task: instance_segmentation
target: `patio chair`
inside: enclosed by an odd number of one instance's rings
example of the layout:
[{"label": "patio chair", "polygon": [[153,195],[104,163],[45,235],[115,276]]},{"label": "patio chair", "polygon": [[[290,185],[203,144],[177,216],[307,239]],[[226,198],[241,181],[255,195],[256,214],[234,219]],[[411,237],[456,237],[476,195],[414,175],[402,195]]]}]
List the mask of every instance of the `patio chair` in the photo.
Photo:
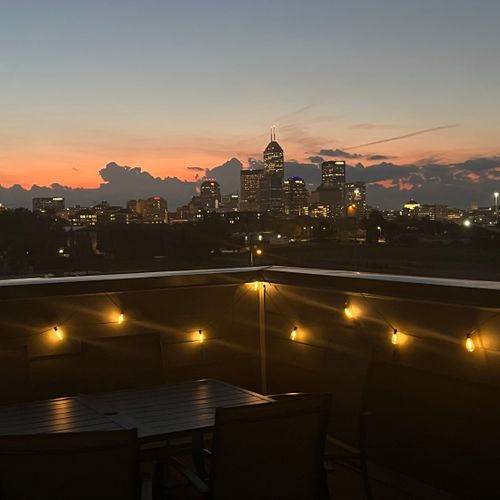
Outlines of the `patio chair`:
[{"label": "patio chair", "polygon": [[207,498],[219,500],[316,500],[329,498],[323,463],[324,447],[332,395],[309,395],[282,398],[272,403],[237,407],[217,408],[216,413],[208,484],[173,457],[170,462]]},{"label": "patio chair", "polygon": [[412,480],[424,491],[444,492],[458,494],[460,498],[500,498],[500,487],[496,478],[496,472],[500,466],[500,434],[497,429],[498,416],[500,412],[500,391],[495,387],[468,382],[418,369],[391,363],[372,362],[367,370],[360,417],[359,450],[332,437],[327,438],[336,451],[326,456],[329,461],[355,468],[361,473],[367,500],[374,498],[368,473],[369,463],[391,471],[393,478],[402,477],[407,485]]},{"label": "patio chair", "polygon": [[371,462],[379,464],[438,489],[455,494],[462,498],[500,498],[500,486],[496,477],[500,462],[500,433],[498,429],[498,417],[500,413],[500,392],[498,388],[398,364],[376,362],[370,366],[367,375],[361,423],[361,442],[363,454]]},{"label": "patio chair", "polygon": [[[5,500],[114,500],[139,500],[141,496],[141,489],[137,433],[135,429],[114,431],[11,436],[0,436],[0,499]],[[144,482],[144,494],[147,488]]]}]

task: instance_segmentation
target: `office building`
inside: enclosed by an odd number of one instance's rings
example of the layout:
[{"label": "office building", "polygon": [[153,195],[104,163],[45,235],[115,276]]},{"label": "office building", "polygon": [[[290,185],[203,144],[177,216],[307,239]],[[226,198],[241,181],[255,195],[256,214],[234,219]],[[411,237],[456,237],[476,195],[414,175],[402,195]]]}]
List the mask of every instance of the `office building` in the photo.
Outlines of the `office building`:
[{"label": "office building", "polygon": [[366,183],[364,182],[345,183],[345,196],[346,216],[361,218],[366,215]]},{"label": "office building", "polygon": [[264,174],[264,170],[260,169],[253,170],[242,170],[240,176],[240,198],[239,203],[240,211],[247,212],[256,212],[261,210],[261,189],[263,182]]},{"label": "office building", "polygon": [[303,179],[297,176],[288,178],[284,181],[283,194],[283,201],[284,215],[294,217],[305,215],[308,213],[308,204],[309,198],[305,183]]},{"label": "office building", "polygon": [[321,185],[311,194],[311,199],[314,204],[320,206],[329,206],[329,217],[338,218],[345,216],[345,161],[338,161],[326,161],[321,164]]},{"label": "office building", "polygon": [[276,140],[276,135],[274,127],[271,131],[270,141],[263,153],[264,167],[264,178],[261,187],[261,209],[268,211],[276,215],[283,214],[283,194],[284,172],[284,151]]},{"label": "office building", "polygon": [[200,189],[200,199],[202,206],[205,211],[216,211],[219,207],[221,203],[221,198],[220,185],[216,180],[210,179],[202,182]]},{"label": "office building", "polygon": [[324,187],[335,188],[340,190],[344,189],[346,179],[345,168],[346,166],[345,161],[340,161],[337,160],[333,161],[326,161],[322,163],[321,168],[321,183]]},{"label": "office building", "polygon": [[44,213],[50,213],[55,214],[64,211],[65,207],[65,199],[62,197],[37,197],[32,199],[32,208],[33,212],[38,211]]},{"label": "office building", "polygon": [[131,200],[127,202],[127,207],[129,211],[135,214],[139,217],[139,222],[150,224],[159,224],[168,223],[168,209],[167,202],[163,197],[157,196],[146,199]]},{"label": "office building", "polygon": [[221,202],[221,208],[220,210],[224,212],[231,212],[238,211],[239,207],[239,195],[234,193],[230,194],[222,195]]}]

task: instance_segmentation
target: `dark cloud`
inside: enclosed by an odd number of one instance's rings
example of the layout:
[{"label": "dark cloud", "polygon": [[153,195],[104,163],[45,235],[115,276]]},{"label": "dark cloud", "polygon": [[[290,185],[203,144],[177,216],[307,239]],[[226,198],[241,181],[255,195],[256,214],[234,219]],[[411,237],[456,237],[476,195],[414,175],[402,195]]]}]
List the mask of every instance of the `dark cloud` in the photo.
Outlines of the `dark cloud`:
[{"label": "dark cloud", "polygon": [[222,194],[239,192],[240,188],[240,173],[243,167],[241,161],[236,158],[233,158],[221,165],[210,169],[206,169],[205,178],[214,179],[218,181],[221,187]]},{"label": "dark cloud", "polygon": [[368,183],[367,193],[369,204],[385,208],[391,208],[398,207],[411,197],[422,203],[441,203],[456,207],[466,207],[473,201],[477,201],[480,205],[487,206],[492,204],[492,192],[500,189],[500,156],[489,158],[477,158],[454,164],[430,163],[424,164],[398,165],[391,163],[384,162],[367,168],[360,164],[347,168],[347,177],[354,181],[364,181]]},{"label": "dark cloud", "polygon": [[115,163],[108,163],[99,173],[103,181],[98,188],[73,188],[55,183],[49,186],[40,186],[34,185],[28,190],[17,184],[9,188],[0,186],[0,202],[11,207],[32,207],[32,198],[38,197],[61,196],[65,197],[67,206],[81,205],[88,206],[96,204],[103,200],[107,200],[110,204],[123,205],[130,199],[151,197],[157,195],[165,197],[171,209],[188,201],[196,192],[196,183],[181,180],[175,177],[162,178],[153,176],[139,167],[120,166]]},{"label": "dark cloud", "polygon": [[188,166],[187,169],[190,170],[198,172],[205,172],[206,168],[201,167],[197,166]]},{"label": "dark cloud", "polygon": [[324,158],[320,156],[311,156],[308,158],[311,163],[318,164],[322,163],[324,160]]},{"label": "dark cloud", "polygon": [[313,186],[315,187],[319,185],[321,178],[321,173],[320,169],[317,164],[306,163],[302,163],[291,161],[287,161],[285,164],[285,178],[294,176],[298,176],[302,178],[308,186]]},{"label": "dark cloud", "polygon": [[[403,165],[385,161],[369,166],[358,163],[346,167],[347,181],[363,181],[367,183],[368,204],[384,208],[397,208],[411,197],[423,203],[441,203],[457,207],[466,207],[474,200],[484,206],[492,204],[492,192],[500,190],[500,156],[482,158],[475,158],[459,163],[447,164],[434,161]],[[55,183],[49,186],[33,186],[28,190],[16,184],[8,188],[0,186],[0,203],[12,207],[31,207],[32,198],[42,196],[65,196],[68,205],[93,205],[105,199],[113,204],[124,205],[128,199],[141,198],[157,195],[165,197],[171,210],[187,202],[194,195],[201,178],[194,182],[183,181],[175,177],[155,177],[138,167],[126,167],[111,163],[99,172],[103,181],[96,189],[72,188]],[[242,163],[235,157],[222,165],[204,170],[206,176],[220,181],[222,193],[239,192],[239,180]],[[285,176],[301,176],[311,190],[320,184],[320,169],[318,164],[287,161],[285,165]],[[247,162],[251,168],[262,168],[262,161],[250,157]]]},{"label": "dark cloud", "polygon": [[396,158],[392,156],[383,155],[379,155],[375,154],[373,155],[371,155],[365,156],[365,159],[369,161],[384,161]]},{"label": "dark cloud", "polygon": [[333,149],[322,149],[316,154],[323,156],[338,158],[351,159],[361,158],[363,156],[362,155],[354,153],[350,153],[339,149],[331,150]]},{"label": "dark cloud", "polygon": [[264,166],[263,161],[259,159],[253,158],[255,157],[252,157],[248,158],[248,164],[251,169],[262,169]]}]

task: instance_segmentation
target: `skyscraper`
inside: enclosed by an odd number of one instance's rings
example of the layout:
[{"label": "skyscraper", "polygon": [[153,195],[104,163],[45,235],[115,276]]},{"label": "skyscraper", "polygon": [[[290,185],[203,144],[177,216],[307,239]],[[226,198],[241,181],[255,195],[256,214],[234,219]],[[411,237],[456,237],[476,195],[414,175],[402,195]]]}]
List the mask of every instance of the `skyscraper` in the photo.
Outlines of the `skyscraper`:
[{"label": "skyscraper", "polygon": [[283,197],[283,202],[284,214],[287,216],[292,216],[296,217],[298,216],[307,215],[308,211],[308,194],[304,180],[298,176],[294,176],[284,180]]},{"label": "skyscraper", "polygon": [[216,180],[210,179],[202,182],[200,189],[200,200],[204,209],[207,211],[214,211],[219,208],[221,202],[221,198],[220,185]]},{"label": "skyscraper", "polygon": [[262,193],[262,209],[266,210],[278,215],[283,212],[283,193],[284,171],[284,151],[276,140],[276,133],[274,127],[272,127],[270,141],[263,153],[265,178],[261,189]]},{"label": "skyscraper", "polygon": [[334,161],[326,161],[322,163],[321,168],[321,184],[325,187],[335,188],[343,190],[345,182],[345,161],[340,161],[336,160]]},{"label": "skyscraper", "polygon": [[326,161],[321,164],[321,184],[314,192],[312,196],[312,200],[315,204],[328,207],[329,216],[337,218],[345,216],[345,161],[338,161]]},{"label": "skyscraper", "polygon": [[366,212],[366,182],[354,182],[352,183],[347,183],[345,186],[345,198],[346,212],[347,216],[353,216],[361,218],[365,216]]},{"label": "skyscraper", "polygon": [[261,197],[262,181],[264,174],[264,170],[260,169],[253,170],[241,170],[240,177],[240,210],[246,212],[258,211],[261,210]]}]

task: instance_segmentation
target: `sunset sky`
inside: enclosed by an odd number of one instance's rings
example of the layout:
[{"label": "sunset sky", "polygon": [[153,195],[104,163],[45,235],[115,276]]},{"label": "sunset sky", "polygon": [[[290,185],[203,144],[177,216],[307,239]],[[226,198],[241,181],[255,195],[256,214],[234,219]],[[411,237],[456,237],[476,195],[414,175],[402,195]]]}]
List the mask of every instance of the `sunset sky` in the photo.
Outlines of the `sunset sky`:
[{"label": "sunset sky", "polygon": [[451,161],[500,154],[500,55],[500,0],[97,0],[0,0],[0,184],[4,186],[59,183],[71,186],[96,186],[101,182],[97,171],[109,162],[142,167],[155,175],[193,179],[194,172],[188,166],[214,167],[235,156],[244,161],[251,156],[259,159],[268,139],[268,128],[274,124],[287,158],[301,161],[325,149],[343,149],[436,127],[449,127],[412,137],[350,150],[366,154],[382,154],[397,158],[398,164],[429,159]]}]

